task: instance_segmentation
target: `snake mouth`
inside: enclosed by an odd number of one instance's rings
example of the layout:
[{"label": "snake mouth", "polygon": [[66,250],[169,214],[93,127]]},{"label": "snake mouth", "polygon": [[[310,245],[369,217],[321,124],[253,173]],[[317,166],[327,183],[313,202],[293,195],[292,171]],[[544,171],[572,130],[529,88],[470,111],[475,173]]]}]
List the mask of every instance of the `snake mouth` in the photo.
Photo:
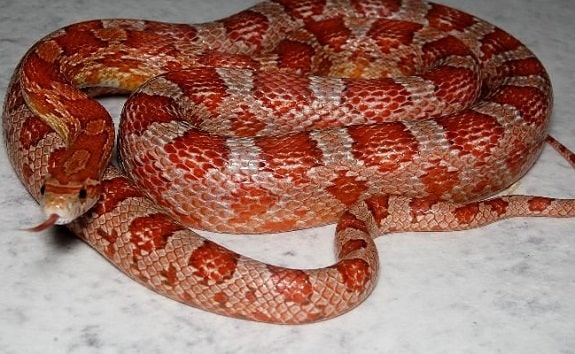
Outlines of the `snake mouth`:
[{"label": "snake mouth", "polygon": [[60,217],[56,214],[54,213],[49,216],[45,221],[38,225],[30,228],[26,228],[24,229],[25,231],[34,232],[38,232],[43,231],[51,227],[57,223]]}]

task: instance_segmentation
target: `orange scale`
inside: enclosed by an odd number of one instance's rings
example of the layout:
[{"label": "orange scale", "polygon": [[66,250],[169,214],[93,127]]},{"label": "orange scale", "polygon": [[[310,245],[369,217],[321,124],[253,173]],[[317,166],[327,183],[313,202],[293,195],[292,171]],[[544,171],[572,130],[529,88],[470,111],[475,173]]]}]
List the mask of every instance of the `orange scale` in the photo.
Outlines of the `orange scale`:
[{"label": "orange scale", "polygon": [[265,38],[265,34],[270,25],[269,25],[267,17],[254,11],[246,10],[220,21],[226,29],[226,33],[234,42],[244,42],[249,47],[253,46],[260,47],[262,43],[262,39]]},{"label": "orange scale", "polygon": [[489,206],[491,210],[495,212],[498,216],[501,216],[507,213],[509,202],[506,201],[500,198],[492,198],[494,199],[487,200],[483,202],[481,202],[485,205]]},{"label": "orange scale", "polygon": [[553,199],[545,197],[532,197],[534,198],[530,198],[528,202],[529,210],[535,212],[542,212],[546,210],[551,204]]},{"label": "orange scale", "polygon": [[348,260],[343,260],[337,263],[334,267],[339,273],[342,278],[345,285],[348,291],[360,291],[368,287],[366,285],[371,278],[371,269],[368,263],[361,259],[350,259]]},{"label": "orange scale", "polygon": [[437,28],[445,32],[449,32],[453,30],[459,31],[463,31],[476,23],[476,19],[471,15],[448,7],[443,5],[435,4],[431,4],[430,8],[426,16],[429,21],[430,26]]}]

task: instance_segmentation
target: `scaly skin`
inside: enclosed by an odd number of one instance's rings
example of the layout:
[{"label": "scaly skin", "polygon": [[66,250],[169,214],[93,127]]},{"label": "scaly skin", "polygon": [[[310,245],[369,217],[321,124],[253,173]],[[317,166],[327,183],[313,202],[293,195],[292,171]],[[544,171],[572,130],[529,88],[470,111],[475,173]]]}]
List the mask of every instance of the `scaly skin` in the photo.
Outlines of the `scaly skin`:
[{"label": "scaly skin", "polygon": [[[179,25],[136,20],[98,20],[72,25],[54,32],[33,46],[15,71],[4,106],[3,127],[11,162],[23,183],[43,207],[48,219],[35,230],[62,222],[131,278],[172,299],[223,315],[268,322],[296,324],[329,319],[352,309],[367,297],[377,282],[378,258],[373,239],[389,232],[467,229],[514,216],[575,216],[575,201],[529,196],[510,196],[485,199],[514,183],[533,165],[546,139],[573,165],[574,155],[546,134],[552,103],[551,83],[542,65],[528,49],[504,31],[462,12],[435,4],[416,1],[279,0],[264,2],[228,18],[200,25]],[[337,222],[335,265],[313,270],[287,269],[257,262],[228,250],[189,231],[186,226],[226,232],[276,232]],[[119,135],[119,154],[125,173],[109,165],[115,131],[108,113],[93,98],[94,94],[133,92],[125,107]]]}]

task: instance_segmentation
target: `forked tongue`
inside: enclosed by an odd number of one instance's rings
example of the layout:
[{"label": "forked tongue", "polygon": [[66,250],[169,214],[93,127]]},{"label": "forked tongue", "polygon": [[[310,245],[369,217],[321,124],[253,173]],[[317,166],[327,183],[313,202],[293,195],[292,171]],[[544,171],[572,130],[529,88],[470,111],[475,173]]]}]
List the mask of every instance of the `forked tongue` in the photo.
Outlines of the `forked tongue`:
[{"label": "forked tongue", "polygon": [[23,229],[23,230],[31,232],[39,232],[45,230],[49,228],[55,224],[59,218],[60,217],[56,214],[51,214],[45,221],[38,225],[34,227],[28,228]]}]

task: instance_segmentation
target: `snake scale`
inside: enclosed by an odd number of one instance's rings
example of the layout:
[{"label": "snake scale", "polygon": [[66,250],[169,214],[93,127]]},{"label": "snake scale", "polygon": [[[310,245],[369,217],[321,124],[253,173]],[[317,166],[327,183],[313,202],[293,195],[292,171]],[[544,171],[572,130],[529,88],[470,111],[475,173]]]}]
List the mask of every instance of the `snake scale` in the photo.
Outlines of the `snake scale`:
[{"label": "snake scale", "polygon": [[[59,29],[37,42],[22,59],[11,80],[3,110],[3,130],[10,159],[18,176],[46,213],[47,220],[33,230],[42,230],[54,224],[64,224],[130,277],[163,295],[198,308],[228,316],[275,323],[295,324],[329,319],[348,311],[364,301],[377,282],[378,258],[374,238],[391,232],[468,229],[514,216],[575,217],[575,201],[534,196],[493,196],[511,186],[529,170],[547,141],[573,165],[575,156],[547,134],[552,105],[551,82],[541,62],[521,43],[506,32],[469,14],[438,4],[414,0],[267,0],[229,17],[209,23],[191,25],[119,19],[85,21]],[[336,263],[328,267],[306,270],[277,267],[244,257],[194,233],[188,227],[234,233],[280,232],[336,222]],[[110,116],[94,98],[103,94],[128,94],[118,133],[119,169],[110,162],[116,134]]]}]

